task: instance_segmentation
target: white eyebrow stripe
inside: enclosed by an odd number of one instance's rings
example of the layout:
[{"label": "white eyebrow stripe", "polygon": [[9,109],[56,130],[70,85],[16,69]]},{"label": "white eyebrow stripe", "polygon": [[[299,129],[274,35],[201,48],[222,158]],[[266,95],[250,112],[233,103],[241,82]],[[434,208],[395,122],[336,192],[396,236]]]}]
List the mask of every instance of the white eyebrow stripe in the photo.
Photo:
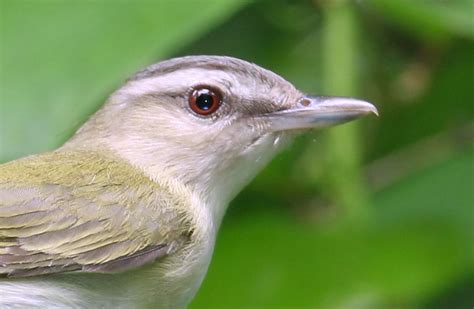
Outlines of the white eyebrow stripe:
[{"label": "white eyebrow stripe", "polygon": [[255,99],[262,95],[268,94],[268,91],[262,93],[262,89],[261,84],[255,81],[251,76],[247,76],[239,72],[233,72],[201,68],[189,68],[165,73],[160,75],[136,80],[131,80],[124,86],[114,93],[113,97],[119,101],[122,101],[131,97],[139,97],[151,94],[164,93],[172,93],[181,92],[185,93],[194,86],[201,85],[207,85],[219,88],[226,95],[235,95],[237,92],[241,98]]},{"label": "white eyebrow stripe", "polygon": [[162,74],[157,76],[130,81],[117,92],[121,94],[133,96],[142,96],[150,93],[182,91],[184,87],[187,89],[195,85],[202,84],[207,84],[216,86],[226,88],[236,82],[235,74],[229,74],[228,72],[199,68],[188,68]]}]

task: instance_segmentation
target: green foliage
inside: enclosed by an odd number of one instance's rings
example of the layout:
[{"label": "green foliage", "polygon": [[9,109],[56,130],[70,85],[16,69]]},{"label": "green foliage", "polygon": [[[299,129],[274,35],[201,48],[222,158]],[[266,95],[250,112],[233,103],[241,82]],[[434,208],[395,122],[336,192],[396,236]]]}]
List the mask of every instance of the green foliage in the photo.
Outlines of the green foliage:
[{"label": "green foliage", "polygon": [[376,8],[390,20],[396,23],[408,33],[412,33],[428,41],[433,40],[439,40],[448,39],[451,35],[474,39],[474,19],[472,18],[474,13],[474,3],[470,0],[453,0],[449,1],[431,0],[420,1],[400,0],[369,0],[368,2]]},{"label": "green foliage", "polygon": [[193,54],[225,54],[253,61],[282,75],[302,89],[315,94],[360,96],[376,103],[382,115],[300,138],[273,162],[232,204],[219,236],[213,263],[192,308],[242,308],[309,307],[313,308],[450,307],[468,308],[474,306],[474,232],[474,168],[472,86],[474,67],[474,6],[471,0],[441,1],[380,0],[270,1],[217,0],[141,1],[25,1],[0,0],[1,45],[0,50],[0,162],[57,147],[101,104],[108,94],[133,72],[150,63],[176,55]]}]

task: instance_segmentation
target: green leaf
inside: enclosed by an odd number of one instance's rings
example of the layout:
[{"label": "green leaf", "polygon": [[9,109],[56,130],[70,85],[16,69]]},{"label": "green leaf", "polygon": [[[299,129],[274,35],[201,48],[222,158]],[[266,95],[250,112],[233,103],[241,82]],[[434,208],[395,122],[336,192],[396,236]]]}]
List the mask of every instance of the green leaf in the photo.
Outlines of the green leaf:
[{"label": "green leaf", "polygon": [[379,13],[387,17],[409,32],[429,40],[443,40],[450,36],[456,36],[474,39],[474,2],[470,0],[452,0],[448,1],[430,0],[419,1],[405,0],[371,0],[367,2],[377,9]]},{"label": "green leaf", "polygon": [[261,212],[254,211],[251,216],[244,216],[225,222],[218,240],[214,259],[202,288],[191,308],[286,308],[290,307],[333,308],[379,308],[401,303],[411,307],[421,304],[432,295],[465,277],[473,267],[472,211],[473,155],[468,153],[412,176],[375,196],[375,223],[368,227],[344,226],[328,230],[292,221],[290,216],[270,212],[277,205],[269,205]]}]

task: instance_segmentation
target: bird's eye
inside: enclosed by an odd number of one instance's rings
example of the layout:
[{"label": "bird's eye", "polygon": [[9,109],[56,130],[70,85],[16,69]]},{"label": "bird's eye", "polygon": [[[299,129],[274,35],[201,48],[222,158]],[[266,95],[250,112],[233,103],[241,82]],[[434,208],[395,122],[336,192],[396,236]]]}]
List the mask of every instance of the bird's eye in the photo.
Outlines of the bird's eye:
[{"label": "bird's eye", "polygon": [[196,113],[200,115],[206,116],[212,114],[218,109],[221,104],[222,100],[222,96],[218,90],[207,86],[200,86],[202,87],[197,87],[193,89],[189,97],[189,105],[192,110]]}]

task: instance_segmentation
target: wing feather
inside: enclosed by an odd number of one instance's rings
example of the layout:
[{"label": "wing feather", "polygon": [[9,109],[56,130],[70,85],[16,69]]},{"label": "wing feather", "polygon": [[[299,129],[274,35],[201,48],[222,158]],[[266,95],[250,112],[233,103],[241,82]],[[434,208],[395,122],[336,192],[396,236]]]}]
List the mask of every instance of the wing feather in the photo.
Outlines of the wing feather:
[{"label": "wing feather", "polygon": [[12,277],[30,276],[70,271],[99,272],[120,271],[145,264],[167,255],[171,249],[178,248],[188,240],[190,227],[183,215],[177,212],[174,204],[178,201],[170,194],[129,165],[123,162],[88,153],[86,158],[74,154],[50,153],[38,158],[32,157],[0,165],[0,274]]}]

